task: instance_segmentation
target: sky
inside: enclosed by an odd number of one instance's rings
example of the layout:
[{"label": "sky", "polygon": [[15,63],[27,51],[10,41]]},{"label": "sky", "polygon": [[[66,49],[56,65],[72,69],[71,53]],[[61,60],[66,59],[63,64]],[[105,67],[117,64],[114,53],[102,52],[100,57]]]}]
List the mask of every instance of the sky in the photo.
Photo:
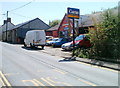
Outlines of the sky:
[{"label": "sky", "polygon": [[[0,2],[0,25],[4,24],[3,23],[3,20],[5,20],[7,16],[6,15],[7,10],[8,12],[8,17],[10,17],[13,24],[16,24],[14,25],[21,23],[26,22],[26,21],[34,19],[38,17],[39,18],[46,23],[49,24],[49,20],[50,21],[58,19],[61,20],[63,17],[66,12],[67,14],[67,8],[69,7],[73,8],[77,8],[80,9],[80,15],[90,14],[94,11],[102,11],[106,9],[111,8],[118,6],[118,2],[117,0],[112,1],[108,1],[106,0],[106,2],[100,1],[85,1],[87,0],[81,1],[74,1],[76,0],[70,1],[62,1],[64,0],[58,1],[54,1],[56,0],[51,1],[41,0],[43,1],[32,0],[24,1],[26,0],[22,1],[12,1],[8,0],[10,1],[3,0],[5,1]],[[23,6],[24,5],[26,6]]]}]

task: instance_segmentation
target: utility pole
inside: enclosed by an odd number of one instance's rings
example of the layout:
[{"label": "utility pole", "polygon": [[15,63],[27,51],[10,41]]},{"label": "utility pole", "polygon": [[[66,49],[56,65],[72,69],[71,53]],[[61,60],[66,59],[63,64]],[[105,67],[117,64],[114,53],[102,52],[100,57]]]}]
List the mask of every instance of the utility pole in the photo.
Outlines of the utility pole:
[{"label": "utility pole", "polygon": [[7,10],[7,15],[6,26],[6,43],[7,41],[7,35],[8,23],[8,12]]}]

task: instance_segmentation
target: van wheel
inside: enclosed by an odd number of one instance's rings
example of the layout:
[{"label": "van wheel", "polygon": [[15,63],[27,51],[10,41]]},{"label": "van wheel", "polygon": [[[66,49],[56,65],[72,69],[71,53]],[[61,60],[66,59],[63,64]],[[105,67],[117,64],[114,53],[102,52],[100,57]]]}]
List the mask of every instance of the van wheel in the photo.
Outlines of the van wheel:
[{"label": "van wheel", "polygon": [[42,47],[43,50],[44,48],[44,46],[40,46]]},{"label": "van wheel", "polygon": [[33,48],[33,46],[30,42],[30,47]]},{"label": "van wheel", "polygon": [[28,47],[27,46],[24,42],[24,47]]}]

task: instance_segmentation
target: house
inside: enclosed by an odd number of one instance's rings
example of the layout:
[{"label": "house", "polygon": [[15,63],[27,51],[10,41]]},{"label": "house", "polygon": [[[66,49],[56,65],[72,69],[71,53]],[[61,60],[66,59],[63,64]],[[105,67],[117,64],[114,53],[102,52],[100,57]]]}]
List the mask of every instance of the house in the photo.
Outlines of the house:
[{"label": "house", "polygon": [[[12,23],[11,22],[11,18],[7,18],[7,20],[4,20],[4,22],[2,26],[0,26],[0,40],[7,41],[5,40],[9,38],[9,33],[7,32],[6,34],[6,29],[7,31],[12,29],[15,25]],[[7,38],[6,36],[7,33]],[[6,24],[7,24],[7,25],[6,26]]]},{"label": "house", "polygon": [[46,31],[46,36],[49,36],[58,37],[58,31],[59,25],[60,24],[56,25],[55,26],[50,28],[47,30]]},{"label": "house", "polygon": [[67,17],[67,14],[65,14],[61,22],[59,22],[61,23],[55,26],[50,28],[51,29],[46,30],[46,34],[47,36],[60,37],[64,37],[68,38],[70,35],[72,31],[72,26],[73,28],[72,24],[73,25],[71,20]]},{"label": "house", "polygon": [[97,12],[92,14],[81,15],[79,21],[80,25],[79,23],[79,32],[78,30],[79,34],[89,33],[88,32],[90,31],[87,29],[91,28],[95,29],[94,25],[95,27],[95,24],[97,24],[101,21],[102,21],[101,15],[104,13],[100,12]]},{"label": "house", "polygon": [[8,41],[14,43],[24,43],[24,39],[27,31],[32,30],[46,30],[50,28],[48,25],[38,18],[35,18],[35,19],[22,23],[14,26],[14,27],[7,31],[7,32],[9,36],[8,37]]},{"label": "house", "polygon": [[59,37],[63,37],[67,38],[70,37],[71,33],[72,33],[73,25],[72,21],[68,18],[67,14],[65,14],[59,26],[58,31],[58,35]]}]

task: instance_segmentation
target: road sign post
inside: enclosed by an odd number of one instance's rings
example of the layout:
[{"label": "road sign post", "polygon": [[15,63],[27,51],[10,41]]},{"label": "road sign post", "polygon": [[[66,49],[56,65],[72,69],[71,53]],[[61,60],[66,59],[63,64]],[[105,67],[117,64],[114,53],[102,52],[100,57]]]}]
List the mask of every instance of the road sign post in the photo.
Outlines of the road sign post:
[{"label": "road sign post", "polygon": [[72,57],[76,56],[75,55],[75,35],[74,22],[74,17],[73,19],[73,50]]},{"label": "road sign post", "polygon": [[73,8],[67,8],[67,12],[68,18],[73,19],[73,49],[72,58],[70,59],[76,59],[74,58],[75,54],[75,32],[74,23],[74,19],[79,19],[79,9]]}]

